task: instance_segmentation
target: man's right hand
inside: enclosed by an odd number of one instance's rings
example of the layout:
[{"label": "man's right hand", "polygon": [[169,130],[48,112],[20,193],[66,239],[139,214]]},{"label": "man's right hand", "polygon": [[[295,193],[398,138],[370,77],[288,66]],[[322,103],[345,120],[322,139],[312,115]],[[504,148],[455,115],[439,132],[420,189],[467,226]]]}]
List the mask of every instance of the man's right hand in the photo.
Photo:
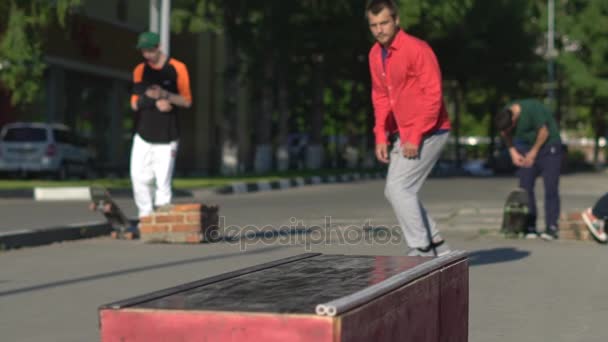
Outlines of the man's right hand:
[{"label": "man's right hand", "polygon": [[525,158],[513,147],[509,149],[509,154],[510,152],[511,159],[514,165],[520,167],[524,167],[525,163]]},{"label": "man's right hand", "polygon": [[377,144],[376,147],[375,151],[377,159],[381,162],[387,164],[389,163],[388,152],[388,148],[387,144]]},{"label": "man's right hand", "polygon": [[158,99],[161,97],[161,93],[162,89],[160,86],[156,85],[151,85],[153,86],[148,87],[145,92],[146,96],[147,96],[153,99]]}]

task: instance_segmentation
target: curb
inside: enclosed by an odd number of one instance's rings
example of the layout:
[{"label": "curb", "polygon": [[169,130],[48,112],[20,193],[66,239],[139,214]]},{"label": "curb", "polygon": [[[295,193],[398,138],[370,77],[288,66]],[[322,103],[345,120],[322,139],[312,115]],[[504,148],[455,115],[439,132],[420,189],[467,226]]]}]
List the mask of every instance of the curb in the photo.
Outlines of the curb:
[{"label": "curb", "polygon": [[373,173],[352,173],[337,175],[288,178],[271,181],[243,182],[237,182],[217,189],[213,192],[224,195],[248,193],[265,191],[280,190],[311,185],[355,182],[361,180],[380,179],[385,177],[385,173],[381,172]]},{"label": "curb", "polygon": [[[0,197],[6,199],[10,198],[17,199],[32,199],[38,201],[53,201],[90,200],[90,196],[88,192],[89,187],[35,187],[37,188],[29,189],[0,190]],[[125,188],[108,188],[113,198],[132,198],[132,190]],[[195,197],[192,190],[173,189],[173,197],[177,198],[188,197]],[[82,189],[86,189],[86,193],[82,190]]]},{"label": "curb", "polygon": [[[361,180],[380,179],[385,177],[385,172],[373,172],[361,173],[356,172],[327,176],[315,176],[288,178],[272,181],[242,182],[236,182],[222,187],[207,189],[203,189],[211,193],[225,195],[277,190],[312,185],[339,183],[347,183]],[[38,201],[60,201],[79,200],[86,201],[90,200],[89,187],[37,187],[33,189],[0,190],[0,198],[32,199]],[[128,188],[108,188],[113,198],[132,198],[132,189]],[[196,193],[200,193],[201,189],[193,189],[189,190],[181,189],[173,189],[173,198],[180,198],[196,197]]]},{"label": "curb", "polygon": [[0,251],[25,247],[32,247],[46,245],[58,242],[97,237],[110,234],[113,230],[108,223],[94,223],[92,224],[76,224],[68,226],[43,229],[22,230],[14,232],[0,233]]}]

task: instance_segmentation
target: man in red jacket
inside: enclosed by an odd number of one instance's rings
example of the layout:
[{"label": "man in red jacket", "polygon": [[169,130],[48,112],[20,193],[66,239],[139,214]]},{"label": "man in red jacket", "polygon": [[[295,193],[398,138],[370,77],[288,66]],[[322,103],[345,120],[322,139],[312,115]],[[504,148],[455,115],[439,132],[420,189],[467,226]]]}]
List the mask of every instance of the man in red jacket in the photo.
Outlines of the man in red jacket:
[{"label": "man in red jacket", "polygon": [[441,72],[435,54],[427,43],[405,33],[399,26],[398,10],[393,0],[370,0],[367,5],[366,14],[371,32],[377,41],[368,53],[372,84],[372,98],[375,114],[376,155],[378,160],[389,165],[385,193],[395,212],[407,243],[411,249],[409,255],[437,256],[449,253],[449,248],[440,235],[433,220],[428,215],[418,197],[419,191],[438,159],[448,139],[450,124],[443,100]]}]

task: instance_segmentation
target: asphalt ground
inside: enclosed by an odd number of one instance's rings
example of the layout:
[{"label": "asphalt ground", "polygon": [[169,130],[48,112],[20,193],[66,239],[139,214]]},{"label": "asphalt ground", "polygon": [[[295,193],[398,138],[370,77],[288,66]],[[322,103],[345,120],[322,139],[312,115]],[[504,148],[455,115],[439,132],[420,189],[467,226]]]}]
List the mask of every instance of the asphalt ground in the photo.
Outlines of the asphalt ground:
[{"label": "asphalt ground", "polygon": [[[1,252],[0,261],[0,341],[99,341],[97,310],[99,305],[280,258],[307,252],[372,255],[404,255],[407,249],[397,234],[388,240],[366,232],[366,227],[395,226],[396,221],[382,194],[383,181],[315,186],[287,190],[240,195],[200,197],[195,200],[219,205],[227,230],[279,230],[283,228],[321,226],[329,229],[335,235],[319,237],[308,234],[281,234],[192,246],[145,244],[139,241],[118,241],[107,238],[97,238]],[[430,180],[422,192],[423,201],[453,248],[470,252],[470,341],[607,341],[608,336],[603,327],[608,308],[604,290],[608,277],[607,247],[589,242],[563,241],[550,242],[505,239],[495,233],[499,224],[500,210],[507,192],[515,186],[514,178],[449,178]],[[9,229],[23,221],[39,227],[75,222],[95,213],[87,213],[85,202],[39,203],[21,200],[2,200],[0,204],[0,213],[9,217],[15,225],[1,224]],[[602,174],[581,174],[562,177],[562,206],[565,211],[573,211],[591,205],[605,190],[606,176]],[[129,200],[124,200],[125,211],[133,210]]]}]

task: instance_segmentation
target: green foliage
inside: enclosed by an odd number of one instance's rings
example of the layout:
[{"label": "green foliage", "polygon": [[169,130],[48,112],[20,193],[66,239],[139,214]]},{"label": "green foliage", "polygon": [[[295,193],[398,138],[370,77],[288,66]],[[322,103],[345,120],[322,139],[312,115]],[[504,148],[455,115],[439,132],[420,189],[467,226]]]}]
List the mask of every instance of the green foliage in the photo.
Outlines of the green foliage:
[{"label": "green foliage", "polygon": [[608,2],[601,0],[588,0],[584,1],[577,1],[559,2],[562,6],[559,10],[558,23],[560,30],[560,40],[562,51],[558,61],[563,68],[565,78],[568,80],[569,90],[576,94],[584,96],[591,102],[595,101],[608,104],[608,65],[607,61],[608,57]]},{"label": "green foliage", "polygon": [[491,116],[486,114],[482,118],[478,118],[479,115],[475,115],[470,113],[463,113],[460,118],[461,132],[462,136],[487,136],[487,128],[490,123]]},{"label": "green foliage", "polygon": [[46,66],[43,60],[44,36],[45,29],[55,21],[63,26],[71,8],[80,4],[81,0],[58,0],[53,2],[41,0],[13,0],[4,2],[0,7],[0,29],[5,29],[0,39],[0,81],[11,93],[11,100],[14,105],[26,105],[35,101],[41,94],[43,74]]},{"label": "green foliage", "polygon": [[[319,112],[320,104],[324,113],[321,132],[326,136],[338,134],[370,135],[373,119],[369,93],[369,76],[367,54],[373,42],[364,16],[365,0],[306,0],[296,1],[274,0],[257,1],[245,0],[172,0],[172,31],[177,32],[210,32],[222,35],[234,53],[227,58],[226,78],[239,81],[245,80],[254,88],[250,108],[259,108],[262,88],[276,95],[279,87],[288,87],[290,132],[311,130],[312,116]],[[400,0],[400,22],[406,31],[430,43],[438,57],[448,89],[444,95],[449,103],[455,103],[455,96],[460,99],[459,108],[450,115],[459,114],[461,135],[487,135],[492,113],[508,99],[518,97],[543,97],[546,90],[546,61],[543,55],[546,48],[547,1],[540,0]],[[558,74],[561,84],[559,101],[562,106],[564,124],[586,132],[601,126],[597,124],[608,106],[608,0],[556,0],[556,21],[558,57]],[[24,104],[32,102],[40,92],[45,64],[42,60],[44,48],[42,36],[45,27],[55,24],[64,24],[71,8],[78,5],[82,0],[0,0],[0,50],[0,81],[12,91],[13,103]],[[275,101],[274,115],[269,115],[275,128],[279,117]],[[320,95],[324,101],[313,101]]]},{"label": "green foliage", "polygon": [[173,8],[171,14],[171,30],[178,33],[186,31],[191,32],[214,32],[218,33],[222,31],[222,12],[223,8],[220,2],[212,0],[203,0],[199,1],[187,0],[178,0],[173,2]]}]

